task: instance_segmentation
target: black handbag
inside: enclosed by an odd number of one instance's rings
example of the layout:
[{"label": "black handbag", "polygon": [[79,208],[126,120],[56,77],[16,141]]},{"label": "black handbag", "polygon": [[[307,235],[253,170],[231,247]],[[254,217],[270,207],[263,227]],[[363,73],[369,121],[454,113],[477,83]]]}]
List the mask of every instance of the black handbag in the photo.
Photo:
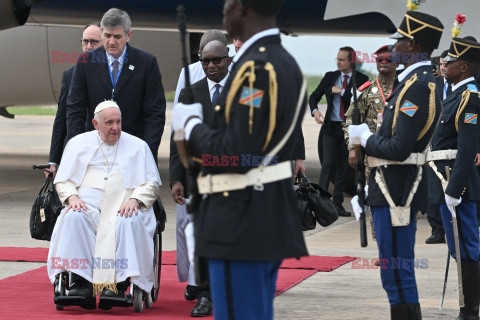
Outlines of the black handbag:
[{"label": "black handbag", "polygon": [[46,179],[44,184],[36,198],[32,207],[30,218],[30,228],[31,238],[50,241],[51,237],[57,218],[64,207],[61,203],[58,195],[53,186],[53,178],[49,175]]},{"label": "black handbag", "polygon": [[315,229],[316,225],[315,217],[309,205],[307,187],[308,189],[308,180],[303,174],[299,173],[295,181],[294,187],[296,192],[297,198],[297,211],[299,215],[302,227],[302,231],[306,231]]},{"label": "black handbag", "polygon": [[335,222],[338,218],[338,213],[335,205],[331,197],[333,196],[317,184],[310,182],[306,176],[299,172],[300,178],[304,181],[303,183],[305,187],[307,197],[308,205],[311,210],[314,214],[315,218],[321,226],[326,227],[330,225]]}]

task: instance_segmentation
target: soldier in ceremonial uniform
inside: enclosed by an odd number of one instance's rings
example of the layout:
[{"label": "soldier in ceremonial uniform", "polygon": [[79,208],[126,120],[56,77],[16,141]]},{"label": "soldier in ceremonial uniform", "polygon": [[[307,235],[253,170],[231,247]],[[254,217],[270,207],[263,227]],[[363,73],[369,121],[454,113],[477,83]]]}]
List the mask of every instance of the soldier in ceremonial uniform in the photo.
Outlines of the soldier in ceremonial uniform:
[{"label": "soldier in ceremonial uniform", "polygon": [[[442,217],[449,250],[452,257],[456,258],[452,221],[452,212],[456,206],[456,213],[460,246],[462,279],[465,306],[460,308],[460,315],[456,320],[479,319],[480,289],[480,253],[479,228],[476,209],[476,201],[480,200],[480,176],[474,163],[478,147],[478,138],[480,134],[478,119],[480,112],[479,89],[474,77],[480,68],[480,43],[466,38],[453,38],[449,53],[444,59],[446,63],[446,77],[448,82],[452,84],[452,93],[443,101],[443,110],[438,127],[432,140],[432,150],[426,160],[436,160],[430,165],[436,174],[430,181],[430,202],[439,205]],[[452,171],[448,182],[445,173],[447,168]]]},{"label": "soldier in ceremonial uniform", "polygon": [[405,65],[405,70],[399,75],[385,106],[382,125],[376,134],[372,133],[367,124],[349,126],[350,141],[358,140],[365,149],[371,173],[369,177],[367,203],[372,211],[380,258],[382,262],[381,273],[382,284],[387,293],[391,308],[391,320],[411,320],[422,319],[414,270],[414,250],[417,212],[426,210],[427,179],[424,166],[426,150],[434,131],[441,112],[441,102],[435,91],[435,83],[429,58],[434,49],[438,46],[444,27],[437,18],[421,12],[408,11],[399,28],[392,38],[398,39],[393,52],[394,61]]},{"label": "soldier in ceremonial uniform", "polygon": [[211,159],[198,180],[199,191],[204,197],[195,216],[196,255],[208,259],[211,290],[216,319],[273,319],[273,303],[278,269],[283,259],[307,255],[291,179],[293,174],[291,161],[306,105],[305,88],[302,74],[295,60],[281,45],[279,30],[275,26],[275,16],[282,4],[282,0],[226,0],[224,7],[224,23],[230,37],[241,39],[243,45],[234,58],[234,64],[228,80],[214,107],[215,113],[210,127],[202,122],[202,108],[200,104],[185,105],[177,104],[172,114],[172,127],[176,131],[183,129],[191,151],[196,158]]}]

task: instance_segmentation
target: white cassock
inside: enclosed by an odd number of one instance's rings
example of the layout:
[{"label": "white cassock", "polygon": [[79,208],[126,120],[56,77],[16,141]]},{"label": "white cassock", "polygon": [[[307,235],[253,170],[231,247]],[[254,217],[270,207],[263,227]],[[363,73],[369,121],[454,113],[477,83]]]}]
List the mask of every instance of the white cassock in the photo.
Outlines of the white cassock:
[{"label": "white cassock", "polygon": [[[76,212],[70,209],[68,213],[63,210],[58,218],[52,234],[47,266],[50,281],[53,283],[57,274],[68,270],[92,282],[102,271],[110,275],[117,283],[125,280],[129,277],[134,284],[147,292],[151,290],[154,282],[153,257],[153,237],[156,227],[156,221],[152,205],[159,195],[160,178],[158,170],[148,145],[144,141],[122,131],[118,144],[108,145],[99,140],[98,132],[94,130],[77,136],[71,139],[65,149],[57,175],[54,183],[63,204],[70,195],[77,194],[87,207],[86,212]],[[116,215],[120,205],[116,205],[112,210],[107,203],[102,203],[108,196],[107,183],[113,183],[115,177],[119,178],[116,188],[123,192],[119,204],[123,203],[131,197],[142,201],[138,214],[128,217]],[[112,234],[112,259],[103,259],[107,255],[99,254],[97,230],[100,234],[99,226],[105,226],[105,217],[108,210],[115,213],[111,224]]]}]

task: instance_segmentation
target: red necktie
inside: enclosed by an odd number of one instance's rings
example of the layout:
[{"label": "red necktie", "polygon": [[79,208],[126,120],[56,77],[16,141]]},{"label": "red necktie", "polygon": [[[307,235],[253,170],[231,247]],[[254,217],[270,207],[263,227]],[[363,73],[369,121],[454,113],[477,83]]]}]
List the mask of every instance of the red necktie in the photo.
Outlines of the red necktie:
[{"label": "red necktie", "polygon": [[[344,103],[341,97],[340,98],[340,116],[343,121],[345,121],[345,110]],[[344,75],[344,80],[342,85],[344,90],[347,89],[348,84],[348,80],[349,76],[348,75]]]}]

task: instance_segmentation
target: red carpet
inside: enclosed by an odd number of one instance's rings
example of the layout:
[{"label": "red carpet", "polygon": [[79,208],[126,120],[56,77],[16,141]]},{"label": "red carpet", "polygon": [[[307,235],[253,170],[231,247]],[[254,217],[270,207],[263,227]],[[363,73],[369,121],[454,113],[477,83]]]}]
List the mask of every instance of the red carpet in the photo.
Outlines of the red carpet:
[{"label": "red carpet", "polygon": [[[323,272],[329,272],[355,259],[354,257],[307,256],[309,257],[303,257],[299,260],[295,259],[285,259],[280,268],[293,269],[311,269]],[[37,248],[15,247],[0,247],[0,261],[15,261],[38,262],[47,262],[48,252],[48,248]],[[176,265],[176,251],[163,251],[162,256],[162,265]]]},{"label": "red carpet", "polygon": [[[108,311],[98,310],[85,310],[78,307],[65,307],[65,311],[56,311],[53,302],[53,289],[47,276],[46,266],[15,276],[0,280],[1,311],[2,319],[16,319],[25,317],[31,319],[78,319],[103,319],[107,317],[119,317],[132,316],[144,319],[191,319],[189,314],[195,303],[184,300],[183,295],[185,284],[177,282],[176,273],[176,267],[172,265],[163,265],[162,270],[162,276],[159,295],[158,299],[151,310],[144,309],[141,314],[135,314],[132,308],[114,308]],[[317,270],[306,270],[280,269],[277,285],[277,295],[289,289],[315,273]]]}]

